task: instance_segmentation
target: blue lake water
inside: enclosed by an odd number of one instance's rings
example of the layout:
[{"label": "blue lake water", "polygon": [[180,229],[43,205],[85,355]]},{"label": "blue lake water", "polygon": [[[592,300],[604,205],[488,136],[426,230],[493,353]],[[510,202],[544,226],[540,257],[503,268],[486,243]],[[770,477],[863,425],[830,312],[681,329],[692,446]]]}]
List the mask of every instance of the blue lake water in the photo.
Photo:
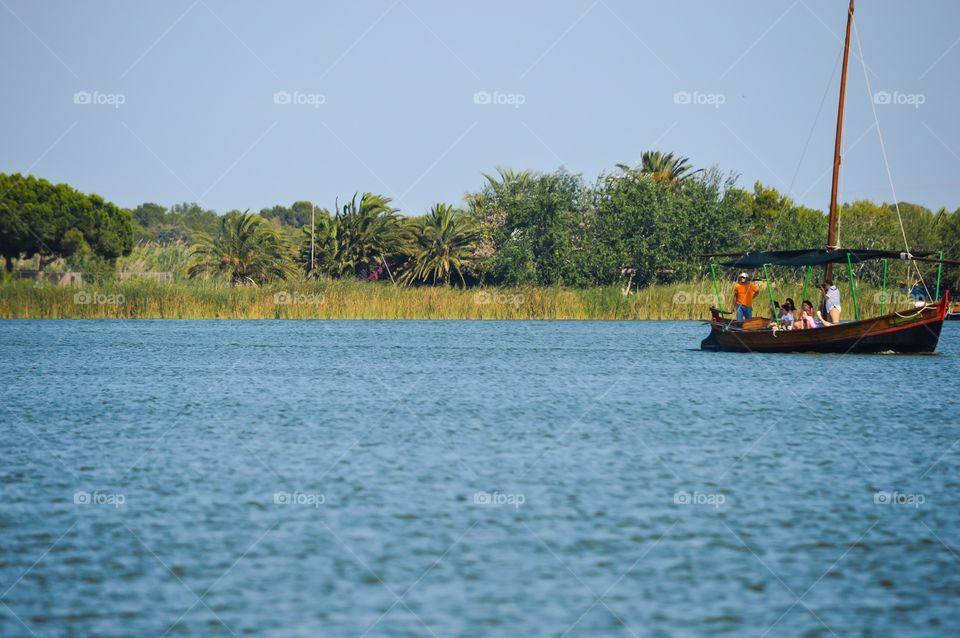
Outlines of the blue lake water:
[{"label": "blue lake water", "polygon": [[698,352],[706,326],[691,322],[548,322],[0,321],[2,452],[0,472],[0,636],[944,636],[960,628],[960,421],[957,417],[960,370],[960,322],[945,325],[939,354],[926,356],[746,355]]}]

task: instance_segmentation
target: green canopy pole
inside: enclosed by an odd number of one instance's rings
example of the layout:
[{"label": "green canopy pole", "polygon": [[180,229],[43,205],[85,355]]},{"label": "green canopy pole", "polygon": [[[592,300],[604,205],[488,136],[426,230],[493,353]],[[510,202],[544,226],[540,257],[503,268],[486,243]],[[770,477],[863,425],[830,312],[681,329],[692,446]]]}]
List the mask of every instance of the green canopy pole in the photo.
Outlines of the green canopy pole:
[{"label": "green canopy pole", "polygon": [[943,251],[939,251],[939,259],[937,275],[936,294],[936,301],[940,301],[940,291],[942,274],[943,258]]},{"label": "green canopy pole", "polygon": [[810,266],[805,266],[805,272],[803,292],[801,303],[807,299],[807,293],[810,275],[811,275],[812,269]]},{"label": "green canopy pole", "polygon": [[882,260],[883,265],[883,269],[882,286],[881,293],[880,314],[883,315],[885,310],[886,285],[887,279],[888,262],[886,258]]},{"label": "green canopy pole", "polygon": [[772,286],[770,282],[768,271],[767,264],[764,264],[763,267],[764,276],[767,286],[772,313],[773,318],[779,326],[779,319],[777,315],[775,303],[772,292]]},{"label": "green canopy pole", "polygon": [[714,285],[715,290],[716,302],[716,306],[718,310],[722,310],[718,282],[713,261],[711,259],[710,265],[710,269]]},{"label": "green canopy pole", "polygon": [[856,294],[855,282],[850,253],[848,251],[847,256],[848,270],[850,278],[851,293],[854,305],[854,312],[855,320],[859,321],[859,312]]}]

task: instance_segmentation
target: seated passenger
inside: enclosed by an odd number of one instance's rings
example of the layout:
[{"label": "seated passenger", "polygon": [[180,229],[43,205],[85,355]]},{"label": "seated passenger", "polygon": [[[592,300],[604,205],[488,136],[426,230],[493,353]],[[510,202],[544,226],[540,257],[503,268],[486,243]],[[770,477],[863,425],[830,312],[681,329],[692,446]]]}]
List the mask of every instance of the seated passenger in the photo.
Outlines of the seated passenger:
[{"label": "seated passenger", "polygon": [[795,320],[795,307],[793,299],[788,297],[780,307],[779,320],[782,326],[790,330]]},{"label": "seated passenger", "polygon": [[817,321],[814,316],[813,304],[808,300],[804,300],[802,304],[799,317],[795,322],[794,329],[813,329],[818,327]]}]

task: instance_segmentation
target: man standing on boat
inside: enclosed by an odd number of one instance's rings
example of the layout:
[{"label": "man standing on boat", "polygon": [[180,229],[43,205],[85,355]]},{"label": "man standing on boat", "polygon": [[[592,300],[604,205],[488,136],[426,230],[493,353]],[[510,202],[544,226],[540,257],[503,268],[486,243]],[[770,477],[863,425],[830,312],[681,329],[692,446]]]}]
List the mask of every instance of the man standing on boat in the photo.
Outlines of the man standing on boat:
[{"label": "man standing on boat", "polygon": [[741,272],[738,277],[738,280],[734,287],[734,310],[736,314],[736,320],[741,321],[752,318],[752,306],[754,298],[759,290],[758,284],[752,281],[746,272]]},{"label": "man standing on boat", "polygon": [[840,292],[831,279],[828,279],[819,285],[823,296],[822,303],[822,312],[818,311],[817,315],[824,326],[838,325],[840,321],[841,305]]}]

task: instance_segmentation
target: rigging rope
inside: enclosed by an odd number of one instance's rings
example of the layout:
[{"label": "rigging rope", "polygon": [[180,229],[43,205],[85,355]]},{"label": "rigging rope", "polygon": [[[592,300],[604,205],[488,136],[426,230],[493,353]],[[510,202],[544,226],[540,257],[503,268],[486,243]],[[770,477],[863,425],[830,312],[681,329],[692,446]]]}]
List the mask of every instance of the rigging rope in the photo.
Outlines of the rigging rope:
[{"label": "rigging rope", "polygon": [[814,121],[812,125],[790,184],[789,189],[792,195],[794,185],[800,169],[807,152],[828,95],[833,83],[839,63],[842,57],[842,51],[840,51],[837,56],[831,77],[826,87],[820,102]]},{"label": "rigging rope", "polygon": [[916,316],[929,309],[936,308],[937,304],[926,303],[922,306],[916,307],[914,312],[911,314],[903,314],[899,311],[895,311],[894,314],[899,317],[904,318],[911,318]]},{"label": "rigging rope", "polygon": [[[902,218],[896,193],[891,170],[881,130],[875,102],[865,61],[856,21],[854,19],[853,27],[860,60],[862,64],[868,96],[875,122],[875,126],[880,144],[883,159],[894,202],[894,206],[904,242],[906,252],[910,254],[910,248]],[[930,294],[917,263],[912,261],[928,298]]]}]

